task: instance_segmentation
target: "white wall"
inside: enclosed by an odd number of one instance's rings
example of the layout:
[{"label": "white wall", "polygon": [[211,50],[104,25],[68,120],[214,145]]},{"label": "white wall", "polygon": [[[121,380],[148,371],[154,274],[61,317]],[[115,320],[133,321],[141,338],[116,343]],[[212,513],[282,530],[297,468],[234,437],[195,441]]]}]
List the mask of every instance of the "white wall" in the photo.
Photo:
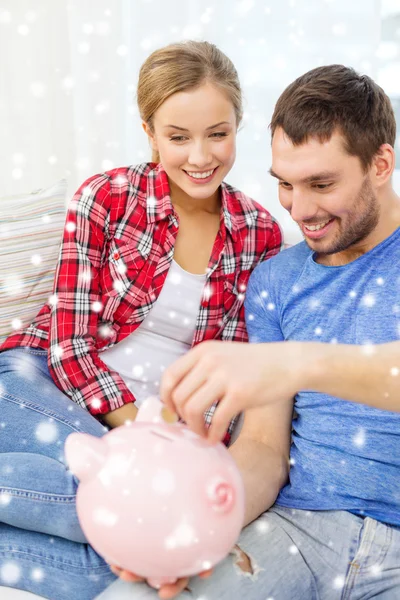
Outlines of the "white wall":
[{"label": "white wall", "polygon": [[[232,58],[238,69],[243,85],[246,104],[245,118],[238,140],[238,158],[228,180],[266,206],[282,223],[290,242],[298,238],[297,229],[278,204],[276,184],[267,173],[271,161],[268,125],[276,99],[286,85],[303,72],[318,65],[341,62],[390,83],[391,93],[397,95],[400,79],[393,76],[399,66],[397,53],[400,37],[390,26],[400,11],[400,0],[239,0],[112,0],[72,0],[68,2],[51,0],[0,0],[0,128],[2,140],[0,147],[0,195],[42,187],[66,175],[71,194],[83,179],[94,173],[114,166],[147,160],[150,155],[135,106],[134,95],[139,67],[147,55],[154,49],[175,40],[191,37],[213,41]],[[382,31],[394,40],[382,38]]]}]

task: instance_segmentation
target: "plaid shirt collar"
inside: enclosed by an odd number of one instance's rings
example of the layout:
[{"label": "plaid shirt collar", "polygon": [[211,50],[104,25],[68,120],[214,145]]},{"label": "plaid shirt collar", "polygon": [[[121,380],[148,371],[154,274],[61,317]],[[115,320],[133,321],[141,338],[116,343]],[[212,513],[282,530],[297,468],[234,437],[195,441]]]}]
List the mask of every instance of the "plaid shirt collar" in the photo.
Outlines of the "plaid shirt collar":
[{"label": "plaid shirt collar", "polygon": [[[146,196],[142,196],[141,200],[146,209],[148,222],[153,223],[165,219],[169,214],[173,219],[177,218],[170,197],[170,189],[167,175],[160,162],[155,168],[148,173],[147,182],[147,192]],[[234,241],[236,240],[239,227],[235,217],[237,209],[235,205],[235,198],[229,191],[226,184],[222,181],[221,186],[221,224],[224,223],[225,227],[230,233]]]}]

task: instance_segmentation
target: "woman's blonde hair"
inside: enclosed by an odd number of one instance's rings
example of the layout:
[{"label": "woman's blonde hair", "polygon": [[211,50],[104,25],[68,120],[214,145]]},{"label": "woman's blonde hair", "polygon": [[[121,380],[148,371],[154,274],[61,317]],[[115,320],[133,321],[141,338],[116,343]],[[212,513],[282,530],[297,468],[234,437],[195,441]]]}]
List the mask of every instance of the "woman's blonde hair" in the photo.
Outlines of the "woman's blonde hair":
[{"label": "woman's blonde hair", "polygon": [[[153,52],[143,64],[140,70],[137,91],[137,101],[141,118],[153,130],[152,116],[162,104],[174,93],[195,89],[204,83],[210,82],[225,92],[233,105],[238,127],[241,121],[243,112],[241,88],[237,72],[231,60],[213,44],[205,41],[186,41],[168,45]],[[153,162],[159,162],[158,152],[153,151]]]}]

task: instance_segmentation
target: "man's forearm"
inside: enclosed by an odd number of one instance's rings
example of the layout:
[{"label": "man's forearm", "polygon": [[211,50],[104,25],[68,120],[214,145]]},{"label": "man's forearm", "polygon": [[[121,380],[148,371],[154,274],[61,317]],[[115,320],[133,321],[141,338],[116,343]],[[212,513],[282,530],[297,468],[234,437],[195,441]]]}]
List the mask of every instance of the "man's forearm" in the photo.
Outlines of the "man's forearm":
[{"label": "man's forearm", "polygon": [[299,345],[299,356],[303,356],[295,367],[297,369],[298,389],[307,389],[328,394],[342,399],[364,404],[382,409],[400,412],[400,342],[394,342],[378,345],[362,346],[293,342]]},{"label": "man's forearm", "polygon": [[229,449],[241,473],[244,482],[246,503],[244,526],[250,523],[271,506],[275,501],[280,490],[288,478],[289,466],[286,459],[264,443],[247,438],[239,438]]}]

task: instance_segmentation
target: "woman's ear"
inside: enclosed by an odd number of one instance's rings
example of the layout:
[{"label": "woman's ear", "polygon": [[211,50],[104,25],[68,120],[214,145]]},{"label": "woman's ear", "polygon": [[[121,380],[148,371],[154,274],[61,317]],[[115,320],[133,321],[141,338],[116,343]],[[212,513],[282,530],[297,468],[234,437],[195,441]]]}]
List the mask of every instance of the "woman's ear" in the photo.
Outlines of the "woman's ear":
[{"label": "woman's ear", "polygon": [[153,151],[158,151],[157,143],[154,134],[151,127],[150,126],[147,122],[143,121],[142,123],[142,127],[147,136],[148,136],[150,145]]}]

